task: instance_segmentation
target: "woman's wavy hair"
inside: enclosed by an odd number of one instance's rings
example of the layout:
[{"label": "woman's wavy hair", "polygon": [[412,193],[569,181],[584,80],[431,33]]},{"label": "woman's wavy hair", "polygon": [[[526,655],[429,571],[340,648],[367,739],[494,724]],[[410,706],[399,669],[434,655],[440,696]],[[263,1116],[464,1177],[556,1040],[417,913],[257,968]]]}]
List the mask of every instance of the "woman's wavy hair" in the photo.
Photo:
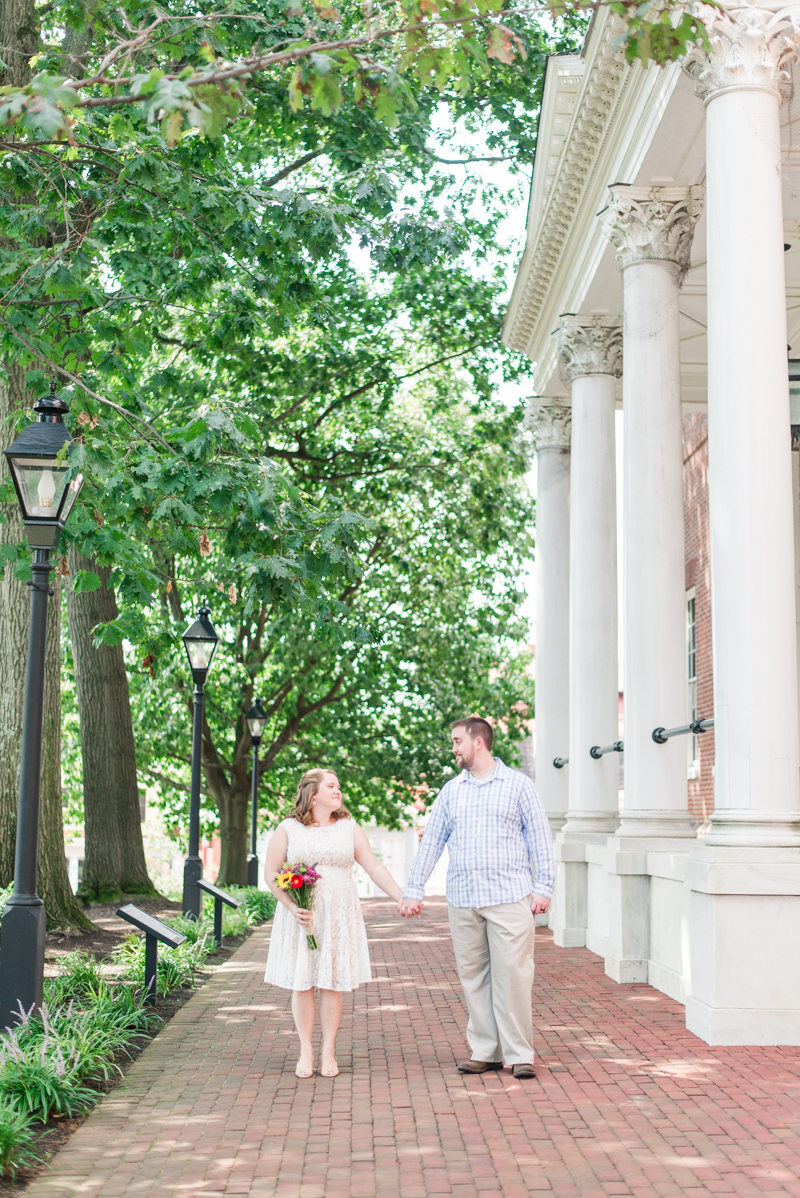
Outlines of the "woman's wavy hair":
[{"label": "woman's wavy hair", "polygon": [[[335,771],[321,768],[317,768],[305,772],[299,782],[297,789],[292,817],[300,823],[306,826],[310,826],[314,823],[313,806],[313,801],[324,777],[329,774],[336,776]],[[351,818],[350,812],[342,804],[340,808],[331,812],[331,818],[335,820]]]}]

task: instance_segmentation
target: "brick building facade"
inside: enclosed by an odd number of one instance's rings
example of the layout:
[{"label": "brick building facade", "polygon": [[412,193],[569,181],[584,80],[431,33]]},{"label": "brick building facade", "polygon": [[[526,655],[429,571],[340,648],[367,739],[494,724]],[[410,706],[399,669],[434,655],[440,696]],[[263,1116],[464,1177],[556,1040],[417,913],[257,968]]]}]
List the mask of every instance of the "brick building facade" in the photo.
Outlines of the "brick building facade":
[{"label": "brick building facade", "polygon": [[[684,505],[687,669],[687,718],[710,718],[714,712],[713,697],[710,571],[708,500],[708,457],[707,418],[704,413],[683,416]],[[701,824],[708,820],[714,808],[714,733],[712,729],[697,737],[687,737],[687,758],[689,809],[693,819]]]}]

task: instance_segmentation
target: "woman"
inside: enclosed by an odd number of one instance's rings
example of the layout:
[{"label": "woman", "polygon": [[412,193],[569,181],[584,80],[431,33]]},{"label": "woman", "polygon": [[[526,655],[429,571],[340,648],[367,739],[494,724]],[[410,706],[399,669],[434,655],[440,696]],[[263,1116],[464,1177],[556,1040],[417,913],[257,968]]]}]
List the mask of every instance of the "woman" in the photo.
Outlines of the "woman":
[{"label": "woman", "polygon": [[[320,992],[319,1006],[321,1033],[320,1073],[331,1078],[339,1074],[335,1053],[335,1040],[342,1013],[343,993],[371,980],[366,932],[352,872],[354,862],[358,862],[377,886],[399,903],[403,892],[374,854],[365,835],[344,806],[337,776],[330,770],[316,769],[305,772],[298,785],[293,816],[280,822],[270,841],[266,856],[265,879],[279,902],[275,915],[264,981],[293,991],[292,1010],[300,1041],[300,1055],[295,1071],[301,1079],[313,1076],[312,1036],[315,1016],[315,986]],[[321,878],[314,886],[311,912],[298,908],[289,895],[274,884],[282,864],[300,861],[315,867]],[[307,947],[307,934],[313,930],[319,949],[312,950]]]}]

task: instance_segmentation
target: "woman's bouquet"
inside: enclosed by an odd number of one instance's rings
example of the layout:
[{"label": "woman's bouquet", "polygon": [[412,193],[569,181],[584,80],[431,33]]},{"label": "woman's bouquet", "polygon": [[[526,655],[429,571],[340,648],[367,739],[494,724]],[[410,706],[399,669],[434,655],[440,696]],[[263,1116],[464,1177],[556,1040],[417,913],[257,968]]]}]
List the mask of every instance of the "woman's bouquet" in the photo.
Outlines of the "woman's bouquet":
[{"label": "woman's bouquet", "polygon": [[[293,864],[284,863],[274,883],[289,894],[299,908],[310,911],[313,894],[313,887],[321,877],[313,866],[308,866],[303,862],[297,862]],[[318,949],[318,942],[313,934],[307,934],[307,942],[309,949],[314,950]]]}]

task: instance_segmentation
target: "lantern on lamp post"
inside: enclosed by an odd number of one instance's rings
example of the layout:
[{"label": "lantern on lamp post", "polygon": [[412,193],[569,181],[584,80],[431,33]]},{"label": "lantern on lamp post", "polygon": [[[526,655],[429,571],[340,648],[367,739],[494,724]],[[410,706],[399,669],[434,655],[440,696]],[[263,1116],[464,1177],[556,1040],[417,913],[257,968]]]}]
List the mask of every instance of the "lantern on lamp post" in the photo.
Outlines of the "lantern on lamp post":
[{"label": "lantern on lamp post", "polygon": [[250,851],[247,861],[247,886],[258,887],[258,861],[256,845],[257,831],[258,797],[258,750],[267,720],[267,716],[262,707],[260,700],[257,698],[245,717],[251,737],[253,750],[252,767],[251,806]]},{"label": "lantern on lamp post", "polygon": [[69,410],[66,402],[56,395],[54,379],[49,394],[34,405],[36,419],[4,453],[11,473],[30,546],[33,551],[29,629],[22,728],[13,891],[3,912],[0,942],[0,1028],[13,1026],[23,1008],[26,1012],[42,1004],[45,940],[45,909],[37,890],[37,871],[46,637],[52,551],[56,547],[84,480],[70,459],[75,444],[62,420]]},{"label": "lantern on lamp post", "polygon": [[202,896],[197,884],[202,876],[202,862],[199,855],[199,829],[201,774],[201,756],[204,712],[204,686],[219,643],[219,637],[210,620],[210,609],[204,604],[198,611],[196,620],[185,633],[183,638],[194,682],[193,703],[193,721],[188,853],[185,861],[182,911],[189,917],[199,918],[201,908]]}]

